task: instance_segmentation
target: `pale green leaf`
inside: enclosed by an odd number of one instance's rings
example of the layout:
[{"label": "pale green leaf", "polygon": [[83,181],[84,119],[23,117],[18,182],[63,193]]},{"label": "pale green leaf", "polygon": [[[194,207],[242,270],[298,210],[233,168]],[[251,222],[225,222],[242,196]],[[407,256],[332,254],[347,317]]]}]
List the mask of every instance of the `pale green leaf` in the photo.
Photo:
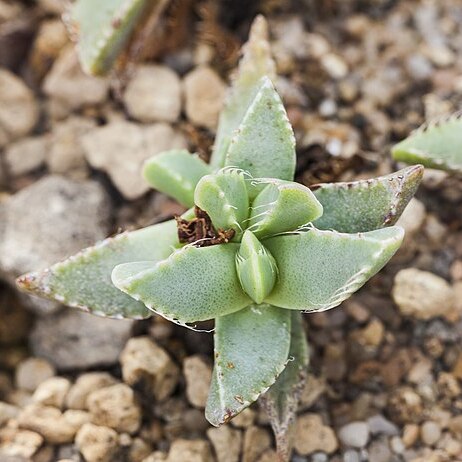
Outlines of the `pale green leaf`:
[{"label": "pale green leaf", "polygon": [[295,146],[295,138],[285,110],[281,100],[269,78],[263,77],[260,82],[259,90],[247,111],[229,146],[226,156],[225,165],[237,167],[246,171],[256,178],[276,178],[284,180],[292,180],[294,176],[296,159]]},{"label": "pale green leaf", "polygon": [[370,231],[395,224],[410,200],[414,195],[421,181],[423,173],[423,166],[415,165],[388,175],[366,180],[362,180],[351,182],[327,183],[312,186],[311,188],[324,209],[323,215],[313,223],[319,229],[329,229],[347,233],[363,232]]},{"label": "pale green leaf", "polygon": [[261,403],[267,413],[275,435],[278,454],[282,460],[289,460],[291,451],[293,432],[293,424],[295,419],[299,401],[304,388],[308,372],[309,356],[309,350],[305,332],[303,326],[303,321],[301,313],[293,310],[291,324],[291,339],[288,364],[276,381],[261,398]]},{"label": "pale green leaf", "polygon": [[77,48],[82,67],[86,73],[97,75],[104,75],[109,71],[118,57],[130,40],[137,25],[150,14],[159,15],[168,3],[168,0],[101,0],[97,2],[93,0],[77,0],[73,5],[71,15],[71,26],[76,29],[78,36]]},{"label": "pale green leaf", "polygon": [[279,278],[271,294],[264,301],[284,308],[311,311],[322,311],[335,307],[357,290],[386,264],[400,246],[404,233],[400,227],[390,227],[364,233],[346,234],[329,231],[322,231],[315,228],[299,234],[283,235],[267,239],[262,241],[275,258],[278,268]]},{"label": "pale green leaf", "polygon": [[460,112],[450,116],[426,124],[413,132],[410,136],[394,146],[392,150],[393,159],[410,163],[420,163],[427,167],[455,171],[462,171],[462,120]]},{"label": "pale green leaf", "polygon": [[111,282],[111,274],[115,266],[123,263],[145,259],[149,259],[153,262],[165,259],[173,252],[175,246],[179,244],[176,232],[176,222],[172,220],[161,224],[155,225],[139,230],[120,234],[112,238],[107,239],[93,247],[86,249],[64,261],[56,264],[47,270],[28,274],[18,279],[18,285],[22,289],[98,315],[119,318],[128,318],[137,319],[149,317],[153,314],[141,303],[117,289]]},{"label": "pale green leaf", "polygon": [[211,171],[210,167],[195,154],[191,154],[186,150],[177,149],[163,152],[152,157],[145,162],[143,169],[143,176],[152,187],[165,194],[173,198],[186,207],[193,207],[194,203],[194,191],[199,180]]},{"label": "pale green leaf", "polygon": [[224,230],[232,228],[236,233],[236,237],[241,235],[242,228],[241,223],[247,219],[249,211],[249,201],[246,183],[244,179],[244,175],[241,171],[234,169],[223,169],[214,174],[208,175],[202,178],[197,185],[194,196],[195,204],[207,213],[211,219],[215,228]]},{"label": "pale green leaf", "polygon": [[257,16],[252,25],[248,42],[243,46],[243,56],[239,64],[239,68],[224,108],[221,113],[213,152],[210,163],[215,168],[225,167],[225,156],[234,133],[241,124],[250,105],[258,92],[260,79],[266,76],[274,81],[276,76],[275,64],[271,56],[270,45],[268,39],[268,28],[267,23],[263,16]]},{"label": "pale green leaf", "polygon": [[264,237],[288,231],[292,231],[304,224],[311,222],[323,214],[323,209],[321,205],[313,194],[310,189],[298,183],[288,182],[269,179],[255,180],[264,184],[268,183],[266,187],[257,195],[252,204],[249,222],[249,229],[252,230],[257,237]]},{"label": "pale green leaf", "polygon": [[273,257],[259,241],[251,231],[246,230],[242,239],[239,250],[236,255],[236,263],[237,273],[242,287],[245,293],[249,295],[255,303],[260,304],[273,288],[277,277],[277,268]]},{"label": "pale green leaf", "polygon": [[235,270],[235,255],[240,245],[232,243],[199,248],[189,245],[172,253],[167,259],[150,265],[144,262],[128,263],[117,266],[112,273],[112,280],[115,286],[135,299],[141,301],[152,310],[168,319],[183,323],[208,320],[240,310],[252,302],[242,290]]},{"label": "pale green leaf", "polygon": [[286,365],[290,344],[290,334],[291,320],[290,311],[266,305],[252,305],[236,313],[216,319],[215,336],[215,365],[206,410],[206,418],[213,425],[218,426],[228,421],[252,403],[273,384]]}]

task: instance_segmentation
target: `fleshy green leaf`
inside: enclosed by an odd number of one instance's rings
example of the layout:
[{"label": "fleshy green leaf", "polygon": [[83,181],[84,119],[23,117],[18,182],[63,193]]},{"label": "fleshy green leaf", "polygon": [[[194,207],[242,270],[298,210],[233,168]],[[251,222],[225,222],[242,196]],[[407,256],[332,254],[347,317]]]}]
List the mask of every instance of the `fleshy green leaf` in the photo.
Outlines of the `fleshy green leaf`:
[{"label": "fleshy green leaf", "polygon": [[186,150],[172,150],[163,152],[152,157],[145,162],[143,170],[144,177],[151,186],[161,192],[168,195],[187,207],[192,207],[194,204],[194,191],[199,180],[211,171],[210,167],[195,154],[191,154]]},{"label": "fleshy green leaf", "polygon": [[241,223],[247,219],[249,211],[249,201],[246,183],[244,179],[244,175],[241,171],[234,169],[224,169],[214,174],[205,176],[199,182],[196,188],[194,198],[195,204],[207,213],[211,219],[215,228],[220,229],[234,229],[237,235],[240,235],[242,228]]},{"label": "fleshy green leaf", "polygon": [[252,232],[247,230],[243,236],[239,250],[236,256],[236,263],[237,273],[242,287],[245,293],[249,295],[255,303],[260,304],[273,288],[276,280],[277,272],[276,264],[273,257],[259,241]]},{"label": "fleshy green leaf", "polygon": [[290,335],[291,319],[289,311],[266,305],[252,305],[236,313],[216,319],[215,336],[215,365],[206,410],[206,418],[213,425],[218,426],[226,422],[247,407],[272,385],[283,370],[287,362],[290,344]]},{"label": "fleshy green leaf", "polygon": [[119,318],[126,318],[139,319],[151,316],[152,312],[141,303],[128,296],[115,287],[111,281],[111,273],[115,266],[122,263],[145,259],[150,259],[152,263],[167,258],[173,251],[178,242],[176,231],[176,224],[173,220],[139,230],[120,234],[112,238],[107,239],[93,247],[88,248],[62,262],[56,264],[47,270],[28,274],[18,279],[18,286],[22,289],[98,315]]},{"label": "fleshy green leaf", "polygon": [[326,183],[312,186],[314,194],[324,208],[323,215],[313,223],[319,229],[330,229],[347,233],[363,232],[370,231],[395,224],[419,186],[423,173],[423,166],[415,165],[401,170],[392,174],[372,179],[345,183]]},{"label": "fleshy green leaf", "polygon": [[112,273],[112,280],[114,285],[137,300],[141,301],[149,308],[168,319],[183,323],[208,320],[240,310],[252,302],[242,290],[235,270],[235,255],[239,246],[232,243],[199,248],[192,246],[187,246],[174,252],[167,259],[151,265],[143,262],[127,263],[117,266]]},{"label": "fleshy green leaf", "polygon": [[87,73],[95,75],[104,75],[109,71],[123,49],[129,42],[136,27],[142,19],[152,14],[160,15],[169,0],[101,0],[97,2],[93,0],[77,0],[73,6],[71,16],[72,25],[76,30],[79,38],[77,48],[82,67]]},{"label": "fleshy green leaf", "polygon": [[289,460],[291,451],[292,441],[293,426],[299,401],[305,385],[308,370],[309,358],[309,350],[305,332],[303,328],[303,320],[300,312],[292,311],[291,332],[291,339],[289,355],[289,362],[274,384],[269,389],[261,398],[261,403],[268,415],[275,435],[278,455],[283,460]]},{"label": "fleshy green leaf", "polygon": [[233,137],[226,155],[225,164],[243,169],[256,178],[276,178],[284,180],[292,180],[294,176],[296,159],[295,146],[295,138],[285,110],[281,100],[269,78],[262,77],[260,87],[241,124]]},{"label": "fleshy green leaf", "polygon": [[279,278],[271,294],[264,301],[283,308],[313,311],[322,311],[335,307],[357,290],[386,264],[400,246],[405,232],[399,227],[390,227],[364,233],[346,234],[329,231],[322,231],[315,228],[299,234],[276,236],[263,242],[275,259],[278,267]]},{"label": "fleshy green leaf", "polygon": [[284,232],[294,230],[300,226],[310,222],[322,215],[323,209],[321,205],[313,194],[310,189],[298,183],[288,182],[269,179],[267,180],[256,180],[263,183],[268,182],[267,186],[258,194],[252,204],[249,222],[249,229],[252,230],[257,237],[262,237]]},{"label": "fleshy green leaf", "polygon": [[413,132],[410,136],[394,146],[392,150],[393,159],[410,163],[420,163],[427,167],[447,170],[458,171],[462,171],[462,122],[461,113],[457,113],[449,117],[425,124],[421,127]]},{"label": "fleshy green leaf", "polygon": [[271,56],[270,45],[268,39],[268,28],[267,23],[263,16],[258,16],[253,23],[250,32],[249,41],[243,46],[243,56],[239,64],[237,76],[233,83],[230,93],[220,117],[214,148],[210,163],[215,168],[225,167],[225,158],[230,142],[241,123],[250,105],[258,92],[260,79],[266,76],[274,81],[276,76],[275,64]]}]

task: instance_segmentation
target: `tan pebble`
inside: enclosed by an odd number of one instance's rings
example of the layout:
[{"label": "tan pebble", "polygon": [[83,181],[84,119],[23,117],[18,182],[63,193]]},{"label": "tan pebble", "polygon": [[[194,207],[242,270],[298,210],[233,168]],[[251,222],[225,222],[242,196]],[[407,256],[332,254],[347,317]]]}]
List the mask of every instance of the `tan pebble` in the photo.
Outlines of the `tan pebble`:
[{"label": "tan pebble", "polygon": [[0,147],[31,132],[37,123],[39,115],[38,105],[33,93],[20,78],[8,70],[1,68],[0,71]]},{"label": "tan pebble", "polygon": [[144,459],[143,460],[142,462],[162,462],[166,460],[168,455],[165,453],[161,451],[155,451],[152,453]]},{"label": "tan pebble", "polygon": [[126,345],[120,356],[123,378],[126,383],[143,387],[146,393],[152,395],[158,400],[165,400],[173,391],[179,379],[179,369],[164,349],[158,346],[153,340],[148,337],[136,337],[129,340]]},{"label": "tan pebble", "polygon": [[261,455],[270,447],[271,441],[270,436],[267,430],[260,428],[256,426],[251,426],[246,429],[244,436],[242,455],[242,462],[256,462]]},{"label": "tan pebble", "polygon": [[194,406],[200,408],[205,408],[208,396],[208,394],[212,377],[212,369],[210,366],[202,357],[196,355],[185,358],[183,362],[183,371],[186,381],[186,395],[190,403]]},{"label": "tan pebble", "polygon": [[62,409],[64,405],[65,398],[70,388],[71,384],[69,380],[63,377],[52,377],[39,384],[32,397],[33,402],[49,406],[53,406]]},{"label": "tan pebble", "polygon": [[431,273],[413,268],[410,268],[399,271],[395,277],[392,295],[402,314],[414,317],[418,319],[427,320],[439,316],[444,316],[453,310],[454,306],[454,294],[450,285],[442,278]]},{"label": "tan pebble", "polygon": [[78,432],[75,439],[75,444],[84,457],[86,462],[109,462],[113,461],[118,449],[118,435],[113,429],[88,423],[86,423]]},{"label": "tan pebble", "polygon": [[247,428],[253,425],[255,421],[256,417],[256,413],[253,409],[249,408],[247,408],[237,415],[231,420],[231,424],[235,427],[240,428]]},{"label": "tan pebble", "polygon": [[218,428],[211,428],[207,431],[207,435],[213,446],[217,457],[217,462],[238,462],[241,451],[242,439],[242,435],[240,431],[232,428],[231,426],[225,425]]},{"label": "tan pebble", "polygon": [[152,453],[152,448],[150,444],[140,438],[136,437],[133,440],[128,452],[128,458],[129,462],[141,462]]},{"label": "tan pebble", "polygon": [[51,377],[55,376],[55,369],[49,362],[44,359],[31,357],[20,363],[16,369],[15,381],[18,388],[28,391],[35,391],[39,384]]},{"label": "tan pebble", "polygon": [[34,456],[42,445],[44,441],[43,437],[36,432],[7,427],[0,430],[0,461],[4,456],[8,462],[11,458],[15,461],[14,457],[23,458],[30,461],[33,455]]},{"label": "tan pebble", "polygon": [[120,432],[135,433],[138,429],[141,423],[141,410],[138,403],[136,402],[133,390],[128,385],[122,384],[118,384],[95,391],[88,396],[88,406],[93,424],[107,426]]},{"label": "tan pebble", "polygon": [[419,426],[415,424],[408,424],[404,426],[402,438],[403,443],[407,449],[412,446],[416,443],[416,442],[419,436]]},{"label": "tan pebble", "polygon": [[180,115],[181,109],[181,83],[179,78],[175,72],[168,67],[161,65],[144,64],[138,66],[133,77],[129,82],[126,88],[123,98],[128,111],[132,117],[145,123],[156,122],[176,122]]},{"label": "tan pebble", "polygon": [[7,423],[10,419],[14,419],[19,414],[20,410],[20,408],[11,404],[4,402],[0,401],[0,427],[1,427]]},{"label": "tan pebble", "polygon": [[43,81],[43,90],[46,95],[53,100],[59,101],[65,108],[62,117],[77,109],[87,106],[101,104],[106,100],[109,89],[109,79],[97,78],[87,75],[83,71],[78,60],[77,54],[73,45],[67,45],[62,51]]},{"label": "tan pebble", "polygon": [[106,172],[115,186],[125,198],[131,200],[139,198],[150,190],[148,183],[140,177],[143,164],[149,157],[166,150],[186,147],[186,141],[182,133],[165,123],[160,123],[145,125],[137,124],[125,120],[121,121],[112,121],[105,125],[96,127],[84,135],[81,139],[86,159],[92,167]]},{"label": "tan pebble", "polygon": [[420,432],[423,443],[429,446],[433,446],[440,439],[442,431],[440,426],[437,422],[431,421],[427,421],[422,424]]},{"label": "tan pebble", "polygon": [[271,449],[265,451],[258,460],[257,462],[279,462],[280,460],[275,450]]},{"label": "tan pebble", "polygon": [[116,379],[108,373],[102,372],[93,372],[80,375],[73,386],[70,389],[66,397],[65,402],[66,407],[71,409],[88,410],[87,399],[89,394],[97,390],[117,383]]},{"label": "tan pebble", "polygon": [[203,440],[193,440],[177,439],[172,444],[167,458],[168,462],[213,462],[213,458],[209,443]]},{"label": "tan pebble", "polygon": [[199,126],[203,126],[212,130],[216,128],[218,121],[219,114],[222,108],[226,90],[226,86],[214,70],[208,67],[204,66],[195,69],[186,75],[183,82],[185,97],[185,108],[188,119],[193,123]]},{"label": "tan pebble", "polygon": [[51,444],[64,444],[72,442],[77,431],[77,427],[74,423],[67,420],[58,408],[49,406],[45,406],[38,404],[31,404],[22,410],[18,417],[18,423],[20,428],[30,430],[38,433],[44,437],[45,441]]},{"label": "tan pebble", "polygon": [[296,451],[301,455],[308,455],[318,451],[322,451],[330,454],[336,451],[338,447],[338,441],[332,428],[323,424],[321,416],[314,414],[304,414],[297,419],[295,431],[295,441],[294,446]]}]

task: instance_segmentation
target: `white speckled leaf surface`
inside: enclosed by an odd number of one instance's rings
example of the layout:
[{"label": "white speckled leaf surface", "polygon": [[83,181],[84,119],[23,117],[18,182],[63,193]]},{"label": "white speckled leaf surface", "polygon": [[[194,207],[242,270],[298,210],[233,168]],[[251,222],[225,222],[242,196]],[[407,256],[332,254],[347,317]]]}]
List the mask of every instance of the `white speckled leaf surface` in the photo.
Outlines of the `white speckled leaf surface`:
[{"label": "white speckled leaf surface", "polygon": [[349,234],[314,229],[298,234],[278,236],[264,240],[263,243],[275,258],[279,272],[278,280],[271,294],[265,299],[266,303],[290,309],[313,311],[322,311],[335,307],[357,290],[386,264],[400,246],[405,232],[399,227],[390,227],[365,233]]},{"label": "white speckled leaf surface", "polygon": [[323,206],[324,214],[313,223],[318,229],[330,229],[347,233],[363,232],[370,231],[395,224],[419,186],[423,173],[423,166],[415,165],[387,175],[368,180],[361,180],[352,182],[326,183],[312,186],[314,194]]},{"label": "white speckled leaf surface", "polygon": [[111,274],[114,267],[119,264],[132,261],[149,259],[153,262],[161,260],[168,257],[179,243],[176,233],[176,224],[174,220],[151,226],[140,230],[123,233],[84,250],[64,261],[53,265],[50,269],[25,275],[18,280],[18,285],[23,289],[31,292],[102,316],[139,319],[151,316],[152,312],[141,303],[117,289],[111,282]]},{"label": "white speckled leaf surface", "polygon": [[246,113],[230,144],[226,155],[225,164],[229,166],[234,166],[249,172],[254,178],[278,178],[284,180],[292,180],[294,176],[296,159],[295,144],[295,138],[284,107],[281,100],[269,78],[264,76],[260,82],[259,90]]},{"label": "white speckled leaf surface", "polygon": [[188,246],[176,251],[168,258],[151,266],[139,262],[122,264],[115,268],[112,275],[112,281],[117,287],[137,300],[141,301],[152,310],[168,319],[183,323],[208,320],[240,310],[251,303],[250,299],[242,290],[235,270],[235,255],[239,246],[232,243],[199,248],[192,246]]},{"label": "white speckled leaf surface", "polygon": [[458,171],[462,170],[462,117],[460,112],[454,115],[431,122],[425,124],[420,128],[416,130],[408,137],[394,146],[392,149],[392,155],[397,160],[409,163],[420,163],[427,167],[447,170]]},{"label": "white speckled leaf surface", "polygon": [[217,319],[214,339],[215,343],[215,364],[209,396],[206,409],[206,417],[211,424],[217,426],[227,421],[247,407],[272,385],[283,370],[287,362],[290,344],[291,311],[267,305],[253,305],[241,311]]}]

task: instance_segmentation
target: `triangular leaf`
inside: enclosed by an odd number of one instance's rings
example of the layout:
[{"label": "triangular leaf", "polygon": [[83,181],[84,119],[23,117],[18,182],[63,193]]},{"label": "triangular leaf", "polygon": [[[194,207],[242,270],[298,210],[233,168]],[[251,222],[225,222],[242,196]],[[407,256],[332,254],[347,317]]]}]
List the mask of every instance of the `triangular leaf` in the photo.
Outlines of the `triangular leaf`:
[{"label": "triangular leaf", "polygon": [[310,222],[322,215],[323,209],[321,205],[313,194],[310,189],[298,183],[288,182],[269,179],[267,180],[258,180],[263,183],[268,180],[268,185],[260,192],[252,203],[251,212],[249,220],[249,228],[258,238],[288,231],[292,231],[300,226]]},{"label": "triangular leaf", "polygon": [[239,64],[239,68],[224,109],[221,113],[213,152],[210,163],[215,168],[225,167],[225,158],[230,142],[243,119],[259,88],[259,82],[262,77],[266,76],[274,81],[276,76],[275,64],[271,56],[270,45],[268,39],[268,28],[267,23],[263,16],[257,16],[252,25],[248,42],[243,46],[243,56]]},{"label": "triangular leaf", "polygon": [[426,167],[457,171],[462,170],[462,120],[461,113],[457,113],[452,116],[440,119],[436,121],[425,124],[421,127],[413,132],[410,136],[394,146],[392,149],[392,155],[397,160],[409,163],[421,163]]},{"label": "triangular leaf", "polygon": [[242,291],[235,269],[235,255],[239,246],[235,244],[224,244],[200,248],[189,245],[176,251],[165,260],[151,265],[140,262],[123,264],[116,267],[112,274],[112,280],[116,287],[143,303],[149,308],[168,319],[183,323],[208,320],[240,310],[251,302],[248,296]]},{"label": "triangular leaf", "polygon": [[157,0],[153,2],[146,0],[103,0],[96,3],[92,0],[77,0],[72,7],[71,26],[75,28],[79,39],[77,47],[82,67],[86,73],[97,75],[104,75],[109,71],[123,49],[128,44],[134,31],[140,20],[147,17],[150,13],[159,15],[167,4],[169,0]]},{"label": "triangular leaf", "polygon": [[145,162],[143,169],[143,176],[152,187],[165,194],[173,198],[186,207],[193,207],[194,203],[194,191],[199,180],[211,171],[210,167],[195,154],[191,154],[186,150],[177,149],[163,152],[152,157]]},{"label": "triangular leaf", "polygon": [[283,370],[287,362],[290,344],[290,333],[291,319],[289,311],[266,305],[253,305],[236,313],[216,319],[215,338],[215,365],[206,410],[206,418],[213,425],[218,426],[226,422],[247,407],[272,385]]},{"label": "triangular leaf", "polygon": [[115,266],[127,262],[150,258],[152,262],[165,259],[171,254],[178,242],[176,231],[176,222],[172,220],[165,223],[151,226],[140,230],[123,233],[84,250],[64,261],[53,265],[50,269],[25,275],[18,279],[18,285],[22,289],[98,315],[119,318],[126,318],[139,319],[151,316],[152,312],[141,303],[128,296],[115,287],[111,281],[111,273]]},{"label": "triangular leaf", "polygon": [[329,231],[322,231],[314,228],[308,231],[298,234],[278,236],[264,240],[264,244],[275,258],[279,273],[278,280],[271,294],[264,301],[283,308],[313,311],[322,311],[335,307],[357,290],[384,266],[400,246],[404,233],[400,227],[390,227],[365,233],[353,234],[346,234]]},{"label": "triangular leaf", "polygon": [[261,403],[268,415],[275,435],[278,454],[282,460],[289,460],[291,451],[293,427],[300,397],[303,391],[307,376],[309,360],[309,350],[305,332],[303,326],[303,320],[300,312],[292,311],[291,332],[291,341],[289,355],[289,362],[274,384],[269,389],[261,398]]},{"label": "triangular leaf", "polygon": [[311,186],[316,197],[322,205],[324,209],[323,215],[313,223],[319,229],[329,229],[347,233],[363,232],[370,231],[395,224],[419,186],[423,173],[423,166],[415,165],[391,174],[368,180],[362,180],[346,183],[328,183]]},{"label": "triangular leaf", "polygon": [[254,178],[276,178],[284,180],[292,180],[294,176],[296,159],[295,146],[295,138],[285,110],[281,100],[269,78],[263,76],[259,89],[242,122],[231,141],[226,156],[225,165],[234,166],[249,172]]}]

